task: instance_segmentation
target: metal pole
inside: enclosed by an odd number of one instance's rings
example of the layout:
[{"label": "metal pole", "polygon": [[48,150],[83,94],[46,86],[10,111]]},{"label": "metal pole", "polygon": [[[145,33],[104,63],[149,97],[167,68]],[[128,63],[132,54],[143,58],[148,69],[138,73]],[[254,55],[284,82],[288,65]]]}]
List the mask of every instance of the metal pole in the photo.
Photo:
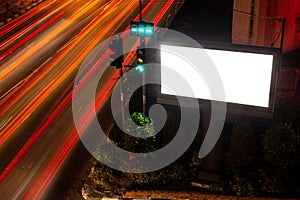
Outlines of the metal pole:
[{"label": "metal pole", "polygon": [[120,71],[120,94],[121,108],[122,122],[123,128],[128,128],[126,127],[125,126],[125,113],[124,113],[125,111],[124,106],[125,108],[124,102],[124,98],[123,83],[123,73],[122,68],[121,66],[119,73]]},{"label": "metal pole", "polygon": [[140,8],[139,12],[140,16],[140,21],[142,21],[142,4],[141,0],[139,0],[139,10]]},{"label": "metal pole", "polygon": [[280,45],[280,51],[282,54],[284,41],[285,30],[286,20],[287,19],[283,18],[280,20],[282,24],[281,38]]},{"label": "metal pole", "polygon": [[279,55],[280,53],[279,62],[279,66],[278,70],[280,70],[282,64],[282,60],[283,44],[284,40],[285,26],[285,18],[279,18],[281,19],[276,19],[281,22],[281,36],[280,40]]},{"label": "metal pole", "polygon": [[[142,76],[142,111],[145,115],[146,113],[146,94],[145,77],[145,73],[143,73]],[[139,0],[139,7],[140,21],[142,21],[142,2],[143,1]],[[141,37],[140,35],[140,44],[141,48],[144,48],[145,46],[145,37]]]},{"label": "metal pole", "polygon": [[[123,128],[127,128],[125,126],[125,108],[124,99],[123,82],[123,64],[121,63],[119,67],[120,79],[120,98],[121,108],[122,122]],[[123,50],[123,41],[120,36],[120,34],[117,35],[117,40],[121,40],[122,44],[121,43],[122,48],[121,46],[122,52]],[[123,52],[121,53],[123,54]]]},{"label": "metal pole", "polygon": [[282,62],[282,55],[283,51],[284,39],[285,32],[286,20],[287,19],[283,18],[279,20],[282,22],[281,40],[280,43],[280,64],[279,68],[281,68]]},{"label": "metal pole", "polygon": [[[146,83],[145,79],[146,78],[145,76],[145,72],[143,72],[142,75],[142,99],[143,107],[142,109],[144,114],[146,114],[146,88],[145,81]],[[143,37],[141,37],[141,45],[144,49],[145,45],[145,38]],[[146,61],[146,57],[145,55],[145,59]]]}]

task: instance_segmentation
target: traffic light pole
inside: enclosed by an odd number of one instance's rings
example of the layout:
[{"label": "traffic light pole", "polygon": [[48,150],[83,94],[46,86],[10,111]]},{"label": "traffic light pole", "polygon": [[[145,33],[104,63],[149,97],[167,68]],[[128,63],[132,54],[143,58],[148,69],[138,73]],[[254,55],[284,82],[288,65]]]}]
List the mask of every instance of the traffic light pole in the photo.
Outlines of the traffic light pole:
[{"label": "traffic light pole", "polygon": [[[142,111],[145,115],[146,113],[146,94],[145,77],[145,73],[142,73]],[[139,0],[139,8],[140,22],[142,22],[142,4],[141,0]],[[140,37],[140,44],[141,48],[145,48],[145,37],[141,36]]]},{"label": "traffic light pole", "polygon": [[142,21],[142,4],[141,0],[139,0],[139,11],[140,17],[140,21]]},{"label": "traffic light pole", "polygon": [[[146,113],[146,89],[145,80],[146,76],[145,78],[145,73],[142,73],[142,111],[145,115]],[[140,37],[140,44],[142,45],[139,45],[143,48],[145,48],[145,37]]]},{"label": "traffic light pole", "polygon": [[122,66],[119,70],[120,74],[120,93],[121,109],[122,120],[123,128],[125,128],[125,111],[124,106],[125,108],[124,102],[124,98],[123,83],[123,75]]}]

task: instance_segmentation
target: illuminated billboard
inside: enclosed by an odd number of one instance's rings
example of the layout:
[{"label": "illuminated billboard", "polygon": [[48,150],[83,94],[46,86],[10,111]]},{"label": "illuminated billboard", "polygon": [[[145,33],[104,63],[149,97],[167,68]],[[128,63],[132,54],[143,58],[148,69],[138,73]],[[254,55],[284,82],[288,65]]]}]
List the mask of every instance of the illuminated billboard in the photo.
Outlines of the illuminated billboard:
[{"label": "illuminated billboard", "polygon": [[[257,49],[233,46],[229,48],[199,48],[166,44],[160,44],[160,54],[161,70],[160,74],[161,82],[161,95],[172,95],[184,97],[225,102],[229,105],[238,106],[246,106],[261,109],[272,109],[274,105],[274,98],[278,59],[277,52],[269,49]],[[217,95],[212,95],[211,86],[207,83],[208,75],[202,72],[211,70],[213,68],[218,72],[224,92],[224,98]],[[182,76],[192,90],[180,89],[182,84],[180,81],[173,81],[166,68],[170,68]],[[176,92],[162,86],[167,84],[171,88],[176,88]]]}]

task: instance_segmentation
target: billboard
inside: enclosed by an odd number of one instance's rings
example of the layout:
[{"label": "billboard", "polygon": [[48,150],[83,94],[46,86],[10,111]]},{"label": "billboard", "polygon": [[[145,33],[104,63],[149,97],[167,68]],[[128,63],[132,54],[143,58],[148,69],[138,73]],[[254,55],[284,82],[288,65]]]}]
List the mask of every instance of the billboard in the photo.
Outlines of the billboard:
[{"label": "billboard", "polygon": [[[178,96],[190,98],[195,98],[201,100],[228,102],[228,111],[243,113],[250,111],[265,111],[272,112],[274,107],[276,82],[278,64],[278,51],[275,49],[258,48],[239,45],[223,45],[218,48],[207,45],[208,47],[199,48],[160,43],[160,55],[161,69],[160,73],[161,83],[161,95],[165,96]],[[208,84],[206,71],[210,71],[214,67],[220,78],[225,96],[212,95],[211,86],[212,83]],[[180,89],[182,82],[172,80],[168,72],[167,67],[171,67],[176,73],[180,74],[192,90]],[[167,84],[171,88],[176,88],[176,92],[163,86]]]}]

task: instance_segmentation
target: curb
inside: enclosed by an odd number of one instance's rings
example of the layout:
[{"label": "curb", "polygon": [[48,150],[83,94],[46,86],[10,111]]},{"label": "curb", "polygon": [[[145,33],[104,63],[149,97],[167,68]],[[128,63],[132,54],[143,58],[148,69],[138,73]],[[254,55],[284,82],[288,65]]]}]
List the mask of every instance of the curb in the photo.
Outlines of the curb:
[{"label": "curb", "polygon": [[92,199],[95,200],[174,200],[176,199],[172,199],[158,198],[141,198],[143,199],[139,198],[111,198],[101,197],[103,198]]},{"label": "curb", "polygon": [[173,199],[161,198],[104,198],[106,197],[102,198],[102,200],[171,200]]}]

